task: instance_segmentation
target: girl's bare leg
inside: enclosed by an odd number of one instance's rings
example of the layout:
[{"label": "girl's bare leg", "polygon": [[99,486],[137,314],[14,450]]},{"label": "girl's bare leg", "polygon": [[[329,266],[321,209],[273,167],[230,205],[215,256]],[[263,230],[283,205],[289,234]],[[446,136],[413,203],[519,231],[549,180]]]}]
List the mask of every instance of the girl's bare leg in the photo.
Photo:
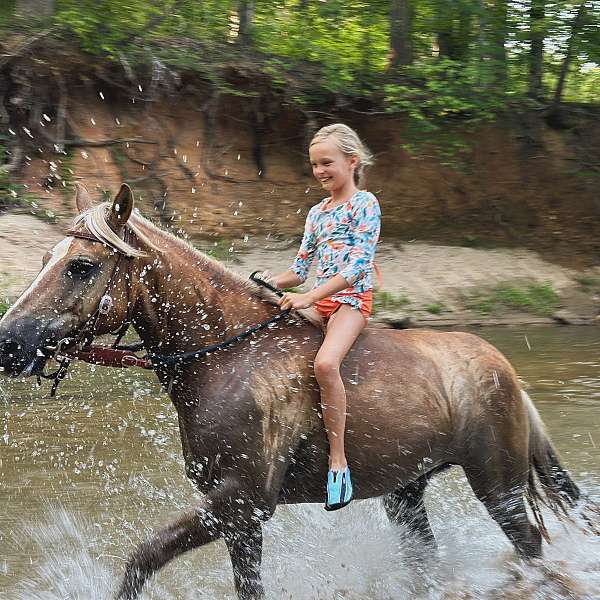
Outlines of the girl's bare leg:
[{"label": "girl's bare leg", "polygon": [[346,394],[343,382],[340,375],[340,367],[344,358],[366,325],[366,321],[360,312],[349,305],[343,304],[331,317],[327,326],[325,339],[316,356],[314,365],[315,375],[320,386],[322,411],[324,424],[327,434],[330,448],[329,465],[329,470],[343,471],[347,465],[344,446],[344,440],[346,416]]}]

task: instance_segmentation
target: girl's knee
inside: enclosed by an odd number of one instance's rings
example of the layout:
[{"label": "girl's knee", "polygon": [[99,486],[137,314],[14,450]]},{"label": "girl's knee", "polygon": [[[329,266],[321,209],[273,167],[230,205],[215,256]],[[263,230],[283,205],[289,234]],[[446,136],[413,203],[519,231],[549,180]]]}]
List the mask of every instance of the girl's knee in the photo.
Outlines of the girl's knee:
[{"label": "girl's knee", "polygon": [[339,377],[339,365],[337,361],[325,356],[321,357],[317,356],[314,363],[314,371],[316,379],[319,383],[329,381],[327,380]]}]

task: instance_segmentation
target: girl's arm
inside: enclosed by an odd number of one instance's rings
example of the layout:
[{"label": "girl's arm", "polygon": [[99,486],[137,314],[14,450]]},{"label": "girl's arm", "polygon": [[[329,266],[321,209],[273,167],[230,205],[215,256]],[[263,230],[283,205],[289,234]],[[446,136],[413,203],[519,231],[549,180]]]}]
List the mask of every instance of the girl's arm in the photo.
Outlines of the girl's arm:
[{"label": "girl's arm", "polygon": [[348,281],[340,274],[336,274],[320,286],[313,289],[305,294],[311,301],[311,305],[321,300],[345,289],[349,287]]},{"label": "girl's arm", "polygon": [[357,209],[353,216],[354,244],[350,251],[346,265],[339,274],[348,282],[348,286],[353,286],[358,281],[364,277],[366,269],[372,264],[380,231],[381,214],[377,199],[372,194],[368,194],[367,198]]},{"label": "girl's arm", "polygon": [[342,290],[350,286],[345,278],[337,274],[320,286],[305,293],[286,293],[279,302],[282,309],[302,309],[310,307],[315,303]]},{"label": "girl's arm", "polygon": [[307,217],[304,233],[301,245],[294,261],[290,268],[284,272],[277,275],[269,281],[278,288],[286,288],[295,287],[302,284],[307,279],[309,270],[312,263],[316,245],[315,240],[315,231],[314,214],[311,208]]},{"label": "girl's arm", "polygon": [[305,281],[299,277],[293,270],[288,270],[276,276],[272,280],[272,284],[276,287],[282,289],[295,287],[302,284]]}]

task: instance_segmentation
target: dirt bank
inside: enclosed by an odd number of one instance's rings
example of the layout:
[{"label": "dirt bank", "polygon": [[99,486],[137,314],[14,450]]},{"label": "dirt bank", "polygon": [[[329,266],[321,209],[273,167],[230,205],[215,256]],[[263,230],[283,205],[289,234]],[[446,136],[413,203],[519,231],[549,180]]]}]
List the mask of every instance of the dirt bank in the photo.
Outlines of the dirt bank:
[{"label": "dirt bank", "polygon": [[[356,107],[323,107],[323,111],[303,112],[286,104],[272,91],[263,90],[260,97],[220,93],[190,72],[177,85],[151,91],[106,76],[106,65],[66,47],[58,59],[42,48],[10,65],[4,102],[12,124],[4,140],[9,162],[20,157],[18,166],[0,181],[0,207],[19,203],[0,216],[0,287],[13,296],[37,270],[41,254],[58,240],[74,214],[73,181],[80,178],[97,199],[113,195],[124,180],[133,187],[141,212],[170,230],[184,232],[198,245],[216,248],[218,255],[239,260],[234,266],[247,272],[266,265],[285,264],[298,242],[308,209],[323,196],[306,163],[306,145],[315,128],[337,119],[354,126],[375,154],[376,163],[368,175],[368,188],[378,195],[382,208],[382,242],[379,258],[384,275],[384,288],[393,300],[404,299],[389,321],[409,313],[417,323],[461,323],[504,318],[499,309],[485,317],[465,309],[465,298],[501,283],[550,282],[564,306],[563,318],[589,320],[597,313],[598,269],[600,262],[600,230],[597,164],[589,157],[600,156],[600,122],[593,107],[565,107],[569,126],[555,130],[534,111],[506,111],[496,122],[468,130],[459,123],[449,123],[441,138],[458,142],[452,148],[437,138],[415,148],[405,116],[359,112]],[[30,208],[39,215],[57,217],[58,225],[51,225],[25,214]],[[528,322],[539,317],[513,315]],[[244,80],[234,82],[243,93]],[[63,83],[57,96],[56,80]]]},{"label": "dirt bank", "polygon": [[[600,268],[577,271],[545,261],[538,253],[522,249],[487,250],[412,242],[399,245],[383,238],[376,258],[382,273],[383,289],[393,300],[404,299],[402,306],[379,312],[374,320],[380,324],[405,326],[408,317],[412,326],[455,326],[474,324],[491,324],[544,323],[566,321],[577,323],[598,323],[596,317],[600,311],[600,288],[582,285],[581,281],[600,282]],[[43,254],[62,238],[64,229],[63,225],[53,225],[27,214],[0,214],[0,289],[4,297],[15,298],[34,277],[40,268]],[[486,315],[465,308],[466,299],[477,293],[482,293],[500,283],[518,285],[547,282],[558,294],[562,302],[554,318],[538,316],[532,313],[498,310]],[[236,271],[245,276],[254,270],[268,268],[275,271],[287,268],[297,248],[292,240],[286,244],[263,238],[254,237],[238,240],[225,248],[218,246],[221,257]],[[203,247],[209,251],[215,246],[206,242]]]},{"label": "dirt bank", "polygon": [[[34,58],[25,57],[11,69],[4,101],[12,123],[4,143],[11,156],[23,156],[18,170],[11,172],[12,184],[23,185],[22,198],[64,218],[74,214],[69,192],[74,178],[81,178],[99,198],[127,180],[133,188],[144,213],[166,224],[182,223],[186,231],[196,238],[209,235],[227,239],[269,234],[285,237],[300,234],[307,211],[321,196],[307,165],[306,145],[315,128],[338,119],[355,127],[375,154],[376,163],[369,173],[368,188],[378,195],[382,206],[384,237],[477,247],[488,245],[535,250],[563,265],[578,268],[600,265],[600,221],[598,216],[598,167],[591,157],[600,156],[600,122],[594,108],[565,107],[569,126],[559,131],[550,127],[536,111],[517,112],[509,107],[494,123],[468,129],[458,121],[426,144],[416,144],[403,114],[372,114],[329,106],[306,114],[288,105],[272,91],[263,90],[260,97],[218,93],[196,74],[188,73],[177,86],[149,91],[128,81],[118,82],[106,77],[106,64],[64,47],[59,58],[39,47]],[[59,74],[64,85],[62,104],[57,97],[56,83]],[[248,83],[238,79],[231,84],[243,94]],[[31,106],[17,110],[27,98]]]}]

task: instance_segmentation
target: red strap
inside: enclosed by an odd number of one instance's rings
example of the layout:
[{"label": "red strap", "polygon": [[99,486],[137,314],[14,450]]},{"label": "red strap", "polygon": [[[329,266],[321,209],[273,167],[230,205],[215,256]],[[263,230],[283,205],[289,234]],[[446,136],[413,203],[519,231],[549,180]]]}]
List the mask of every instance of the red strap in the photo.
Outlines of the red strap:
[{"label": "red strap", "polygon": [[134,366],[144,368],[152,368],[150,361],[140,358],[126,350],[122,350],[101,346],[93,346],[88,350],[77,350],[67,353],[69,357],[81,360],[88,363],[111,367],[122,368],[126,368]]}]

